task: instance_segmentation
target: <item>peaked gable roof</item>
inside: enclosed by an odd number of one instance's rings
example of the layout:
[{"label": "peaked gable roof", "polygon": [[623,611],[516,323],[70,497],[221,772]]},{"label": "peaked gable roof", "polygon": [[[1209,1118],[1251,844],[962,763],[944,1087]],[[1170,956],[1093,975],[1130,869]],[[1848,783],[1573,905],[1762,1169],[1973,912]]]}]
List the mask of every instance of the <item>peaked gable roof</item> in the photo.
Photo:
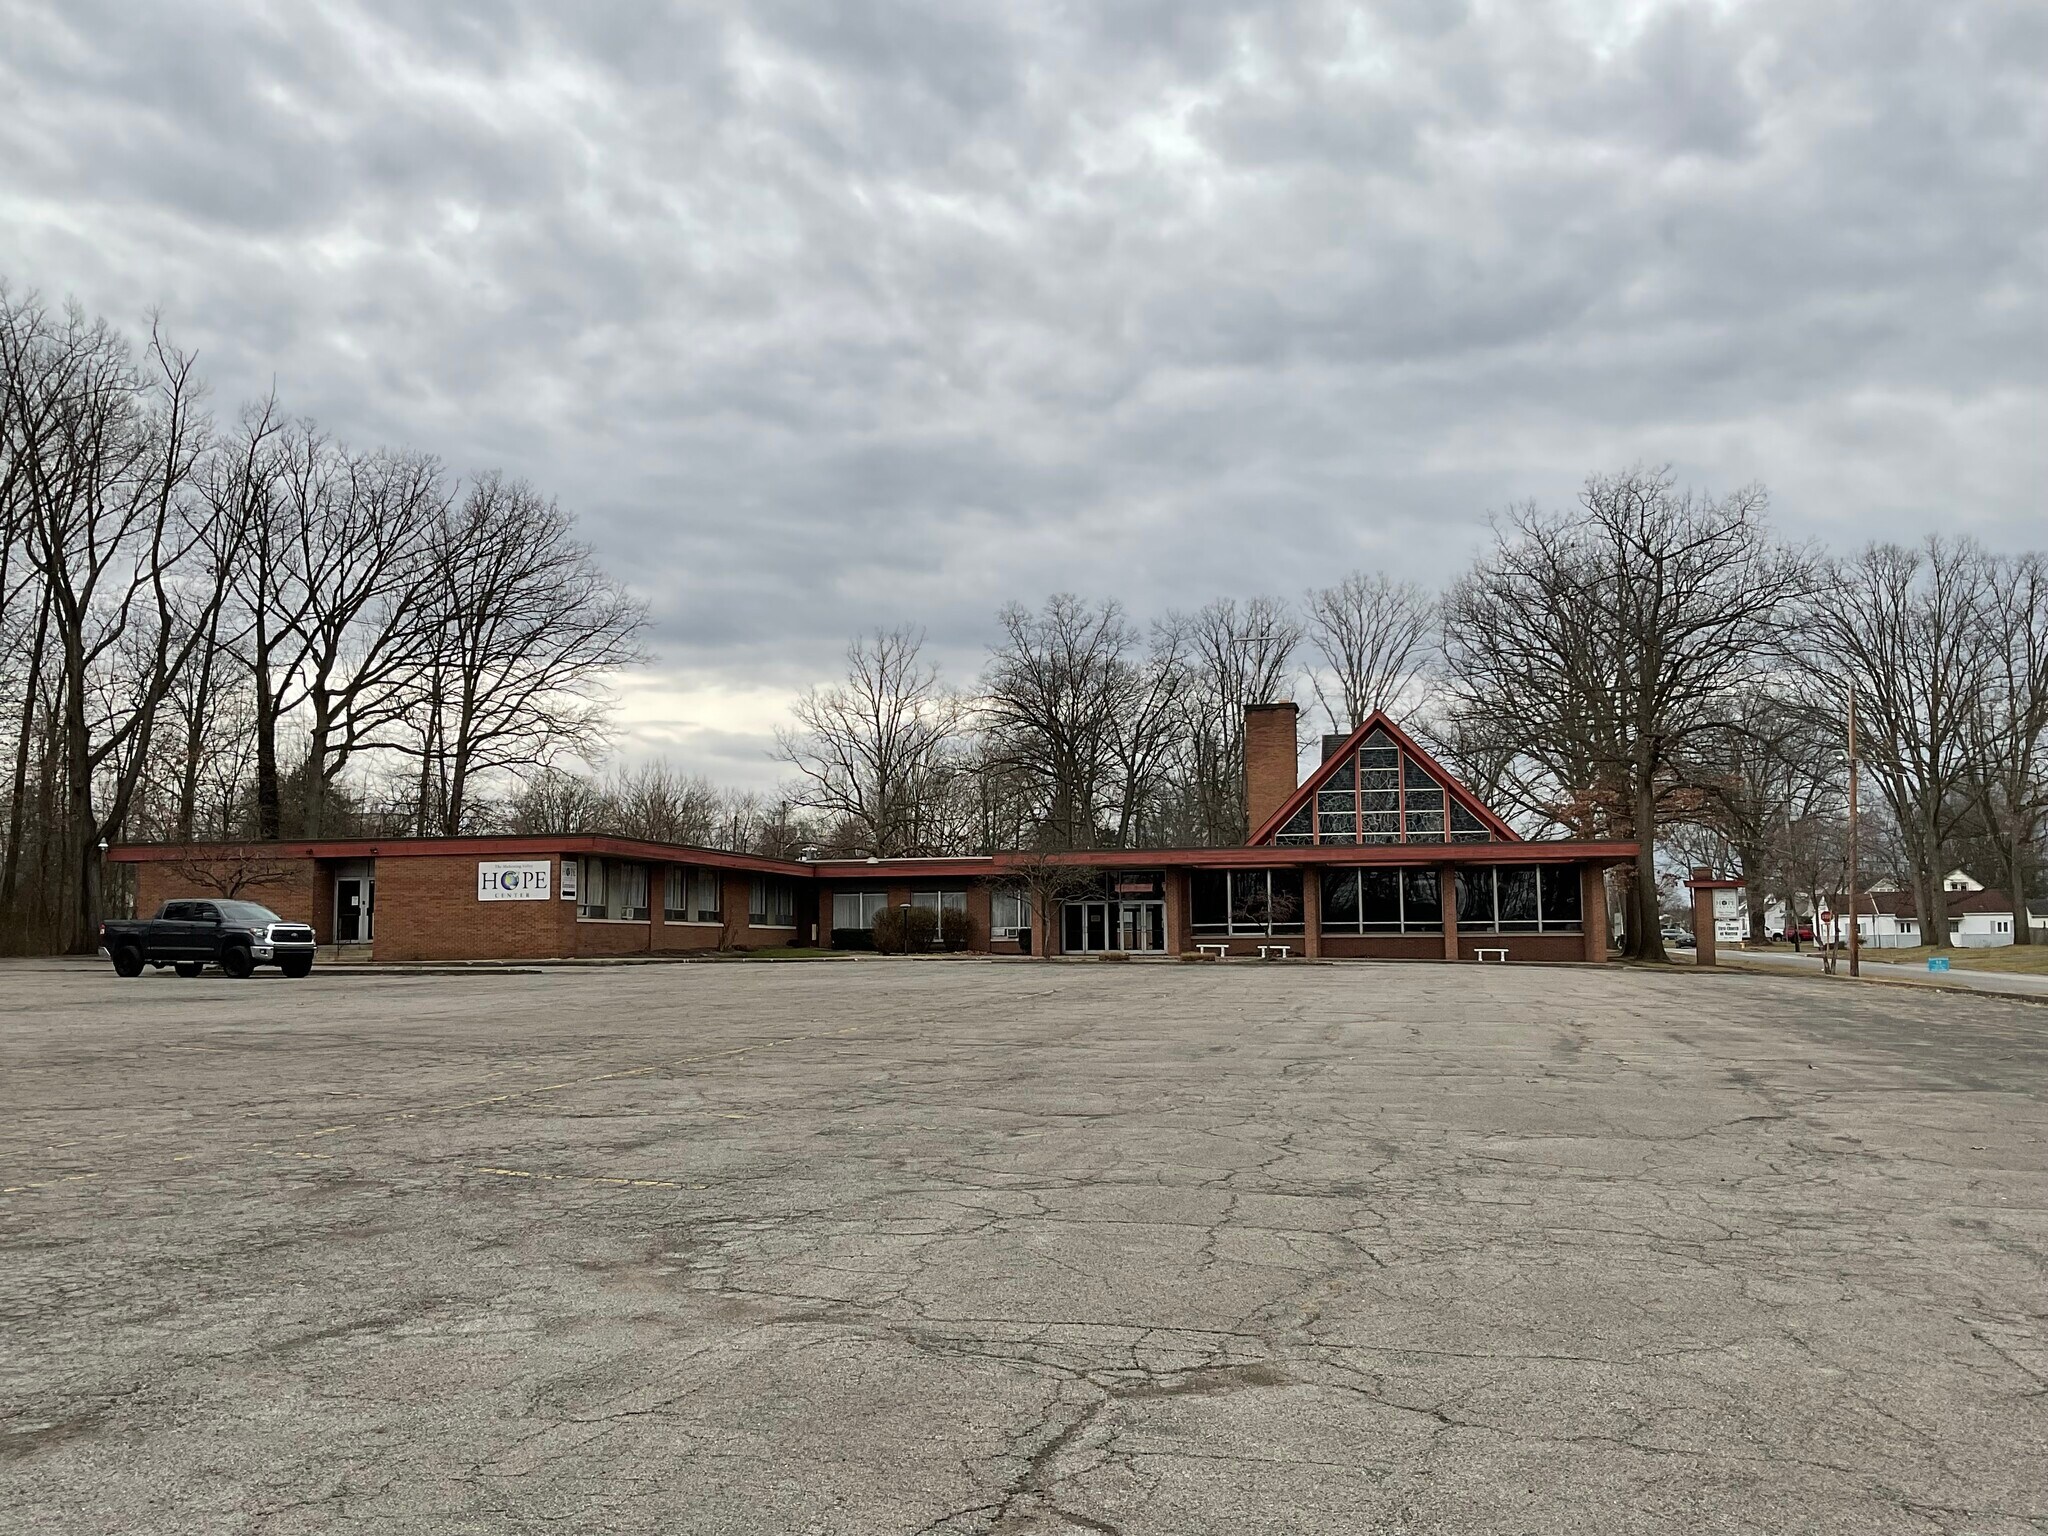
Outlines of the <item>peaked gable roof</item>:
[{"label": "peaked gable roof", "polygon": [[1520,842],[1525,841],[1381,710],[1374,710],[1297,788],[1247,839],[1247,846],[1268,843],[1311,798],[1321,786],[1340,771],[1369,735],[1376,730],[1383,732],[1406,755],[1438,781],[1450,799],[1478,818],[1498,842]]}]

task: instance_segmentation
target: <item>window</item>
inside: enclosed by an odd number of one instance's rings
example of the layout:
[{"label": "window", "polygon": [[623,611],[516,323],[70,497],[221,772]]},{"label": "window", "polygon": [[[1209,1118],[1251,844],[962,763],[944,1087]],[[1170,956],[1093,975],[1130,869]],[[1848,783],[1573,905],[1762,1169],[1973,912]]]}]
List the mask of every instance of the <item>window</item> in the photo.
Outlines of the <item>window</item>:
[{"label": "window", "polygon": [[1191,874],[1191,918],[1194,931],[1249,935],[1298,934],[1303,931],[1302,875],[1296,870],[1197,871]]},{"label": "window", "polygon": [[791,928],[795,926],[795,912],[794,891],[789,882],[766,876],[755,876],[751,883],[749,907],[749,925],[755,927]]},{"label": "window", "polygon": [[581,862],[578,886],[578,917],[585,919],[604,919],[607,915],[607,871],[605,861],[597,858],[583,858]]},{"label": "window", "polygon": [[886,891],[872,890],[866,891],[836,892],[833,897],[833,914],[832,925],[835,930],[851,930],[870,929],[876,917],[888,903]]},{"label": "window", "polygon": [[912,898],[912,906],[940,912],[947,911],[957,911],[964,915],[967,909],[967,896],[964,890],[914,892]]},{"label": "window", "polygon": [[1493,836],[1482,819],[1456,800],[1432,772],[1382,730],[1374,730],[1351,757],[1338,765],[1310,799],[1275,835],[1276,844],[1297,845],[1318,843],[1381,844],[1404,842],[1487,841]]},{"label": "window", "polygon": [[1461,932],[1486,933],[1539,932],[1579,932],[1581,924],[1580,870],[1575,865],[1555,866],[1496,866],[1459,870],[1456,876],[1457,923]]},{"label": "window", "polygon": [[1322,930],[1327,933],[1387,934],[1409,932],[1441,932],[1442,920],[1439,874],[1435,869],[1376,868],[1325,870],[1322,874]]},{"label": "window", "polygon": [[992,893],[991,937],[998,939],[1014,939],[1031,925],[1031,912],[1029,894],[1023,887],[998,887]]},{"label": "window", "polygon": [[581,862],[578,903],[578,917],[587,920],[644,921],[649,918],[647,866],[586,856]]},{"label": "window", "polygon": [[673,923],[716,923],[722,920],[720,893],[722,882],[720,873],[714,870],[673,868],[666,870],[664,888],[664,920]]}]

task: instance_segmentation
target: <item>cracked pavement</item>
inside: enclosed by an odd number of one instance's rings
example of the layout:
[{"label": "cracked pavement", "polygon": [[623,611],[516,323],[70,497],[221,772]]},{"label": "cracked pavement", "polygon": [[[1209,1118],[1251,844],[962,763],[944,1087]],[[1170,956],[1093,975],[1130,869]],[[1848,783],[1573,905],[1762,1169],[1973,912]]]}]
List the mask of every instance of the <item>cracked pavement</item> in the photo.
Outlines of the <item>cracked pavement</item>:
[{"label": "cracked pavement", "polygon": [[23,962],[0,970],[0,1527],[18,1531],[967,1533],[1544,1532],[2037,1532],[2048,1530],[2048,1010],[2024,1002],[1743,974],[1377,965],[1210,965],[861,962],[568,969],[537,975],[118,980],[102,967]]}]

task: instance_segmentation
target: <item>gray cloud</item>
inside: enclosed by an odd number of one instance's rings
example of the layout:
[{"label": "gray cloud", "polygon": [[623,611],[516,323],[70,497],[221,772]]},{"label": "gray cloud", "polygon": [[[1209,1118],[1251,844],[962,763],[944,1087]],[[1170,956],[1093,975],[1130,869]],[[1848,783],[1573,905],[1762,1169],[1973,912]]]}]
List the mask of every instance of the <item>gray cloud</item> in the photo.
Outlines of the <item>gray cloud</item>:
[{"label": "gray cloud", "polygon": [[[502,464],[575,505],[606,557],[656,603],[664,665],[703,696],[766,698],[831,669],[845,634],[872,623],[926,622],[955,673],[971,673],[999,603],[1063,588],[1124,597],[1139,613],[1303,585],[1360,563],[1435,582],[1471,557],[1491,511],[1518,498],[1564,499],[1587,470],[1647,458],[1709,487],[1763,479],[1789,532],[1842,542],[1964,528],[2006,547],[2041,542],[2048,17],[2026,0],[1755,0],[1751,3],[995,4],[900,0],[653,7],[517,0],[137,7],[100,0],[0,0],[0,273],[132,322],[159,305],[230,405],[269,386],[348,437],[427,445],[463,469]],[[648,716],[647,734],[739,774],[759,730],[708,704],[699,720]]]}]

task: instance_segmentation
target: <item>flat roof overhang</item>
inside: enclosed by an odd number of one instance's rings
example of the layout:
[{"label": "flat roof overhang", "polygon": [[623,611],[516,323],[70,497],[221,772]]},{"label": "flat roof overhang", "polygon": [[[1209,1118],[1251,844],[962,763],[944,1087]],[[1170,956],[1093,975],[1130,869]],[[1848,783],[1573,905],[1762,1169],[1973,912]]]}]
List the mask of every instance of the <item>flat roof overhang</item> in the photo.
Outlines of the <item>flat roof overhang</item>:
[{"label": "flat roof overhang", "polygon": [[[1028,871],[1041,857],[1018,853],[941,858],[798,861],[605,835],[532,834],[453,838],[311,839],[193,844],[123,844],[111,847],[106,857],[113,863],[190,862],[241,858],[330,860],[423,857],[523,858],[584,854],[839,882],[998,877]],[[1045,855],[1045,861],[1068,867],[1107,869],[1219,869],[1288,866],[1423,866],[1518,863],[1626,864],[1637,858],[1638,844],[1618,841],[1490,841],[1439,844],[1305,845],[1153,850],[1129,849],[1084,850]]]},{"label": "flat roof overhang", "polygon": [[[1633,862],[1639,846],[1631,841],[1491,842],[1420,844],[1264,846],[1159,850],[1123,849],[1075,851],[1044,856],[1047,862],[1068,867],[1112,869],[1215,869],[1286,866],[1422,866],[1517,863],[1593,863],[1608,865]],[[827,860],[804,866],[822,879],[842,881],[895,877],[996,876],[1028,870],[1039,859],[1027,854],[999,854],[977,858],[861,861]]]},{"label": "flat roof overhang", "polygon": [[372,858],[445,857],[518,858],[583,854],[805,877],[815,866],[801,862],[684,845],[592,834],[527,834],[447,838],[286,839],[273,842],[234,842],[191,844],[122,844],[109,848],[107,860],[122,863],[185,862],[240,858],[338,860]]}]

